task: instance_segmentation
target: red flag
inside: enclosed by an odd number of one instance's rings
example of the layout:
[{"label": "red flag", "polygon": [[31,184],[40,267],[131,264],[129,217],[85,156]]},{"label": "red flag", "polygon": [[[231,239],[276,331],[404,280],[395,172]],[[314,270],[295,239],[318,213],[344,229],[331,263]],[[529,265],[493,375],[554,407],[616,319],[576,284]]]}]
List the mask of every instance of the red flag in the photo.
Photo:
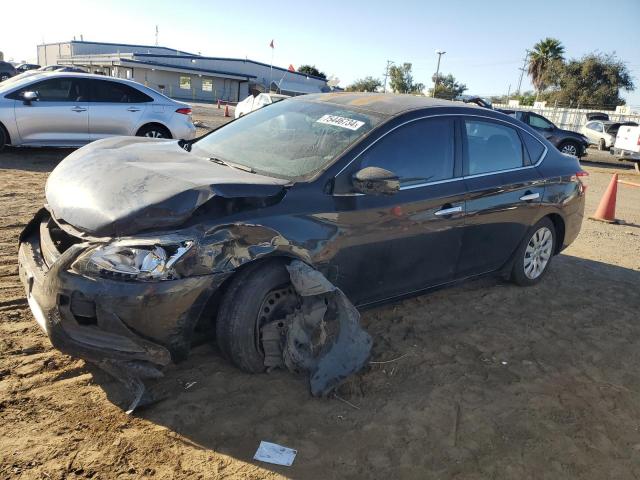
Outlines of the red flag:
[{"label": "red flag", "polygon": [[288,68],[288,71],[293,72],[295,72],[295,68],[291,63]]},{"label": "red flag", "polygon": [[272,39],[270,43],[270,46],[272,49],[275,48],[274,45],[274,40]]}]

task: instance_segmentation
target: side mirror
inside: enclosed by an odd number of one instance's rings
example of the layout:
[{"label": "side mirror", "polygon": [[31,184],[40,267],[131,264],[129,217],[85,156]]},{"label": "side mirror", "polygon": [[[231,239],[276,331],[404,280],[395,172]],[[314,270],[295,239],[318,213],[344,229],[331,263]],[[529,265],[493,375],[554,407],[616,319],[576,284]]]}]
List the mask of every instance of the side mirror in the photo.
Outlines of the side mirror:
[{"label": "side mirror", "polygon": [[400,187],[399,178],[393,172],[377,167],[367,167],[356,172],[352,178],[352,183],[354,187],[358,192],[369,195],[392,195],[399,191]]},{"label": "side mirror", "polygon": [[37,92],[31,91],[25,91],[22,96],[25,105],[30,105],[32,101],[38,100],[38,96]]}]

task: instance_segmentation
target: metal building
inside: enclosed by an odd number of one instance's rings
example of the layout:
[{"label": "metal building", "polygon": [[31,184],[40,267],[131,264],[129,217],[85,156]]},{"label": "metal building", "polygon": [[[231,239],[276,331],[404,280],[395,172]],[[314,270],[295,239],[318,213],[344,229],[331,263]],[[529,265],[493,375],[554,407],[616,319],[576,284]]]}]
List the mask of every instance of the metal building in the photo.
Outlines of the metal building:
[{"label": "metal building", "polygon": [[42,66],[56,64],[77,66],[90,72],[134,80],[164,93],[173,98],[186,100],[214,102],[218,100],[237,102],[247,97],[250,90],[266,91],[270,90],[289,95],[295,95],[324,92],[330,90],[325,79],[296,72],[247,59],[208,57],[163,47],[81,41],[74,40],[67,42],[38,45],[38,63]]}]

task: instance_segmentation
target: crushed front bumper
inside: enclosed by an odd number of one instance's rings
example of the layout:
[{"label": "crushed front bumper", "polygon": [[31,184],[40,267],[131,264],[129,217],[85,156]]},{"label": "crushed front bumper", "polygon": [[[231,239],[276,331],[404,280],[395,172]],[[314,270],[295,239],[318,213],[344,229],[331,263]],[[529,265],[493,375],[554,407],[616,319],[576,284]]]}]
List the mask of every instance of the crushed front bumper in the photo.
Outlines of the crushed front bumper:
[{"label": "crushed front bumper", "polygon": [[30,307],[37,322],[46,333],[54,347],[65,353],[94,363],[134,389],[138,404],[144,391],[142,379],[162,376],[160,369],[171,361],[186,356],[190,345],[191,335],[207,301],[224,280],[226,275],[206,275],[180,279],[154,282],[122,281],[88,277],[71,271],[70,266],[88,246],[82,243],[72,245],[51,264],[47,265],[41,247],[41,232],[38,228],[43,214],[38,214],[22,233],[19,249],[19,273]]}]

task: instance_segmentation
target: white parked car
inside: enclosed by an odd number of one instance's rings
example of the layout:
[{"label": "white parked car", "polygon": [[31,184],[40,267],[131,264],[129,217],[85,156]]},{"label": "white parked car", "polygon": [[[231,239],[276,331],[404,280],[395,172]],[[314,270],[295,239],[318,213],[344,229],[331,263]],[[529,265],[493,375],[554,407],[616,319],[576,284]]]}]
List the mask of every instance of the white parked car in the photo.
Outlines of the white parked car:
[{"label": "white parked car", "polygon": [[254,96],[250,94],[247,98],[237,104],[235,111],[235,118],[239,118],[255,110],[289,97],[284,95],[276,94],[259,93],[258,95]]},{"label": "white parked car", "polygon": [[610,152],[611,154],[616,156],[620,160],[624,160],[634,162],[636,171],[640,174],[640,126],[626,125],[622,125],[618,130],[614,146]]},{"label": "white parked car", "polygon": [[589,144],[597,146],[599,150],[606,150],[614,146],[617,133],[621,125],[627,125],[634,122],[623,123],[606,120],[593,120],[587,122],[581,129],[581,133],[588,138]]},{"label": "white parked car", "polygon": [[81,146],[92,141],[113,136],[143,136],[156,138],[193,139],[197,132],[193,124],[191,107],[187,104],[173,100],[136,82],[122,79],[77,73],[55,72],[42,72],[25,77],[19,81],[0,83],[0,150],[4,145],[74,147]]}]

